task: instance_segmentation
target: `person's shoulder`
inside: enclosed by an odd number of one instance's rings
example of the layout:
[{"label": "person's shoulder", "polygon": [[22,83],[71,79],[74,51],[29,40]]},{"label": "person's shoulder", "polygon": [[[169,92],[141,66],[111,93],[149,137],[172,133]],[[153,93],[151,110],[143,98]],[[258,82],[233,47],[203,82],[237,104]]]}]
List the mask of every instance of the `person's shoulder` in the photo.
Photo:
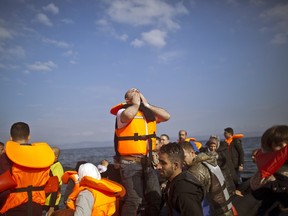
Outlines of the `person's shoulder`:
[{"label": "person's shoulder", "polygon": [[85,189],[81,191],[80,191],[77,197],[78,201],[79,199],[82,200],[82,199],[89,200],[94,200],[94,197],[92,192],[90,191],[88,190],[90,189]]},{"label": "person's shoulder", "polygon": [[201,186],[201,182],[190,172],[188,171],[184,171],[179,174],[179,175],[174,178],[172,182],[173,182],[174,187],[181,191],[182,190],[184,192],[190,189],[192,185],[197,187]]},{"label": "person's shoulder", "polygon": [[6,153],[4,153],[0,155],[0,174],[3,173],[12,167],[13,163],[8,157]]}]

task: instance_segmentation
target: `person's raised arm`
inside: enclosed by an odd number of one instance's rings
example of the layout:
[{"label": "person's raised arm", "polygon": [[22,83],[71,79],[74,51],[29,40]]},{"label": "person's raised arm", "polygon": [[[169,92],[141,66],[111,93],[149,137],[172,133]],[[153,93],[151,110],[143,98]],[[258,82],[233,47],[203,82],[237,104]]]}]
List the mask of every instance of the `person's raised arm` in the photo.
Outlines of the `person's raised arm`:
[{"label": "person's raised arm", "polygon": [[149,109],[154,113],[157,123],[167,121],[170,119],[170,115],[165,109],[149,104],[147,100],[141,92],[140,94],[140,98],[144,106]]},{"label": "person's raised arm", "polygon": [[136,115],[139,109],[141,100],[140,98],[139,91],[135,89],[136,90],[132,92],[130,96],[129,94],[129,98],[126,98],[127,103],[132,105],[128,107],[121,113],[120,119],[122,123],[127,123],[131,121]]}]

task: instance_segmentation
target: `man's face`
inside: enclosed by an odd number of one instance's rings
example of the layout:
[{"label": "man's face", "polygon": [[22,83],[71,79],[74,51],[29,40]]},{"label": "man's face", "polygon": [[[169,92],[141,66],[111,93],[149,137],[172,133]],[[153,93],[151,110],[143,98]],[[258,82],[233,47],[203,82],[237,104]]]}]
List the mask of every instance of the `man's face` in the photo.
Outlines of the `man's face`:
[{"label": "man's face", "polygon": [[161,144],[164,145],[168,144],[169,142],[169,141],[166,136],[160,136]]},{"label": "man's face", "polygon": [[191,151],[184,149],[183,148],[184,152],[184,162],[187,166],[191,166],[193,162],[192,162],[195,157],[196,156],[194,151]]},{"label": "man's face", "polygon": [[179,134],[179,139],[180,141],[184,141],[186,139],[186,135],[185,131],[180,131]]},{"label": "man's face", "polygon": [[161,140],[156,139],[156,149],[154,150],[159,151],[160,147],[161,149],[162,143],[159,141]]},{"label": "man's face", "polygon": [[171,162],[168,157],[168,154],[164,153],[159,153],[159,165],[157,167],[159,171],[160,176],[168,180],[171,179],[174,175],[174,167],[175,165],[171,163]]},{"label": "man's face", "polygon": [[224,131],[224,137],[227,139],[231,137],[233,135],[231,133]]}]

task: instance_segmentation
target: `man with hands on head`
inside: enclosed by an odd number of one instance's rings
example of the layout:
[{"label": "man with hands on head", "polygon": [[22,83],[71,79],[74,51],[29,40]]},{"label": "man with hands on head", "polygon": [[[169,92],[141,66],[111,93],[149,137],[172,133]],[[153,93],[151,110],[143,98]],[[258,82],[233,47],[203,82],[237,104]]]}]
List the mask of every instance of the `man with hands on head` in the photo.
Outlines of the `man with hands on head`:
[{"label": "man with hands on head", "polygon": [[142,212],[146,215],[159,215],[161,200],[161,193],[157,175],[151,166],[150,160],[148,159],[155,148],[156,138],[156,124],[170,119],[170,114],[162,108],[149,104],[149,102],[139,90],[135,88],[130,88],[125,94],[125,103],[118,104],[109,111],[116,116],[114,143],[116,154],[119,158],[123,184],[127,192],[122,211],[122,215],[136,215]]}]

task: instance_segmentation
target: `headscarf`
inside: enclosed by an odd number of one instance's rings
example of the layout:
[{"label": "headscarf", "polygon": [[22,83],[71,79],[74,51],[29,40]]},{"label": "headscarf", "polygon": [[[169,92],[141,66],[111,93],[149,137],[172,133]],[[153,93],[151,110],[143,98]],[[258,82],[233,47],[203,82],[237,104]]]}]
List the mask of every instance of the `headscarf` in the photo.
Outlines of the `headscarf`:
[{"label": "headscarf", "polygon": [[84,176],[88,176],[93,178],[97,180],[101,180],[101,176],[100,173],[95,165],[91,163],[87,163],[80,165],[78,173],[79,177],[79,181],[81,181],[81,180]]}]

